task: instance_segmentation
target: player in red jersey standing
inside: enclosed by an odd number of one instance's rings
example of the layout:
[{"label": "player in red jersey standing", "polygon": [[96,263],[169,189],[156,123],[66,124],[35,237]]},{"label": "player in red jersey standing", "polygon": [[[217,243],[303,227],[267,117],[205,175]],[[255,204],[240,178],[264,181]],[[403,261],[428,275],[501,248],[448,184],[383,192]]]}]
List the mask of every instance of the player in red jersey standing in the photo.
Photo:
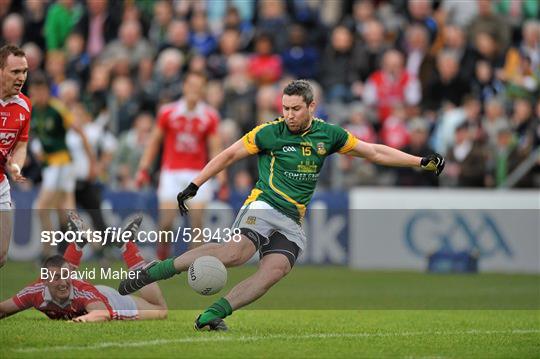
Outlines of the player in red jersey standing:
[{"label": "player in red jersey standing", "polygon": [[21,182],[26,179],[20,174],[26,158],[29,126],[31,115],[31,101],[20,92],[26,80],[28,72],[28,65],[24,51],[14,45],[7,45],[0,48],[0,268],[6,263],[12,229],[10,188],[6,173],[16,182]]},{"label": "player in red jersey standing", "polygon": [[[160,230],[171,230],[176,214],[177,202],[176,198],[178,189],[188,185],[199,173],[209,160],[218,154],[221,150],[221,143],[218,132],[219,118],[217,111],[203,101],[206,79],[203,74],[191,72],[186,75],[183,87],[183,97],[178,101],[163,105],[158,115],[157,124],[154,129],[148,146],[140,161],[137,177],[137,183],[141,185],[149,182],[149,170],[154,159],[158,153],[161,143],[163,143],[163,152],[158,192],[159,207],[160,211],[159,226]],[[201,186],[202,193],[190,202],[191,210],[190,222],[192,228],[203,228],[203,211],[206,205],[212,198],[214,190],[211,182]],[[159,259],[167,259],[170,255],[170,243],[159,243],[157,254]],[[218,180],[224,185],[224,172]]]}]

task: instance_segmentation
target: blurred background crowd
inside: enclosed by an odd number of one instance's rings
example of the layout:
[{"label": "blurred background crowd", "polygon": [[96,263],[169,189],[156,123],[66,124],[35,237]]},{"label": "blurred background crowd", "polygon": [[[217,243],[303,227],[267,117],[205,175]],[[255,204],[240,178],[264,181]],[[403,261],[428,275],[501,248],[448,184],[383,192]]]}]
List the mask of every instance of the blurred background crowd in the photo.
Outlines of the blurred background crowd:
[{"label": "blurred background crowd", "polygon": [[[320,185],[329,188],[348,188],[361,185],[490,187],[510,186],[539,187],[540,105],[540,3],[536,0],[299,0],[170,0],[85,0],[0,0],[1,45],[14,44],[26,50],[31,75],[43,71],[48,78],[51,94],[66,106],[83,129],[98,158],[92,173],[80,172],[116,190],[135,190],[135,174],[160,105],[182,97],[182,82],[187,71],[204,71],[208,77],[206,99],[221,115],[220,134],[226,147],[256,125],[280,116],[281,90],[292,78],[310,79],[316,88],[317,117],[343,126],[362,140],[381,143],[421,156],[436,151],[447,157],[446,173],[439,178],[410,169],[383,169],[355,158],[335,157],[327,164]],[[247,161],[229,171],[232,192],[245,193],[257,179],[255,163]],[[24,172],[31,180],[26,187],[40,183],[40,162],[31,154]],[[76,133],[68,133],[68,142],[76,165],[84,154]]]}]

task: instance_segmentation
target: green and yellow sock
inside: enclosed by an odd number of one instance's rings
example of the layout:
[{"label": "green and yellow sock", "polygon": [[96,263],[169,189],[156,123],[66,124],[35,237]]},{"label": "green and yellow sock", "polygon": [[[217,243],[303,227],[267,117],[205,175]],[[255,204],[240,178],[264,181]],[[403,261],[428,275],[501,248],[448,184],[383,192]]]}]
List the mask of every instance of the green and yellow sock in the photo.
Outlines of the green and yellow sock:
[{"label": "green and yellow sock", "polygon": [[174,258],[169,258],[160,262],[159,262],[148,269],[148,273],[151,279],[155,281],[167,279],[179,273],[174,266]]},{"label": "green and yellow sock", "polygon": [[232,314],[232,308],[229,302],[225,298],[221,298],[213,304],[204,311],[200,316],[199,321],[202,326],[217,318],[224,318]]}]

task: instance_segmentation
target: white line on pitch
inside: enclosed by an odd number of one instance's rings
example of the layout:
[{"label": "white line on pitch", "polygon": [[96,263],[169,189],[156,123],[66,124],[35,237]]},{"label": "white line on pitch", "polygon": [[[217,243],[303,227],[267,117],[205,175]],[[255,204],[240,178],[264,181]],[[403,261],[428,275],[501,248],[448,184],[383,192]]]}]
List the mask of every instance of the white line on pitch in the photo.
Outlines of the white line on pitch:
[{"label": "white line on pitch", "polygon": [[30,347],[11,349],[14,351],[23,353],[53,351],[88,350],[94,350],[119,347],[123,348],[130,347],[154,346],[159,345],[181,343],[220,342],[255,341],[281,339],[298,340],[321,339],[344,338],[381,337],[403,337],[433,335],[465,335],[463,334],[478,335],[507,334],[540,334],[540,329],[489,330],[474,330],[448,332],[440,331],[405,332],[383,333],[328,333],[297,335],[291,335],[281,334],[262,336],[242,336],[238,337],[220,336],[203,337],[205,336],[170,339],[161,339],[133,342],[107,342],[93,345],[83,346],[72,346]]}]

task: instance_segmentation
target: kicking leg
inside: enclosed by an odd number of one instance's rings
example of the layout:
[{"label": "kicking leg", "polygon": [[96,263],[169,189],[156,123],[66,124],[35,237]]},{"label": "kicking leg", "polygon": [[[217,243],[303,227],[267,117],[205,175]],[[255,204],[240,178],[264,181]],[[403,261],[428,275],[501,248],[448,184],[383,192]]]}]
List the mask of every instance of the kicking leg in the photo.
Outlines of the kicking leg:
[{"label": "kicking leg", "polygon": [[123,295],[129,294],[134,292],[145,286],[158,280],[167,279],[183,271],[187,270],[193,261],[199,257],[207,255],[216,257],[227,267],[232,267],[240,265],[246,262],[253,256],[257,249],[252,240],[242,234],[240,239],[237,243],[233,241],[223,244],[210,243],[184,253],[176,258],[170,258],[164,261],[156,263],[148,268],[139,272],[136,279],[126,279],[121,282],[118,291]]},{"label": "kicking leg", "polygon": [[228,330],[222,319],[232,314],[232,311],[240,308],[253,302],[265,294],[270,288],[284,277],[290,272],[292,264],[286,256],[280,253],[274,253],[264,256],[256,273],[246,279],[235,286],[225,297],[220,299],[203,312],[195,321],[195,329],[200,330]]}]

